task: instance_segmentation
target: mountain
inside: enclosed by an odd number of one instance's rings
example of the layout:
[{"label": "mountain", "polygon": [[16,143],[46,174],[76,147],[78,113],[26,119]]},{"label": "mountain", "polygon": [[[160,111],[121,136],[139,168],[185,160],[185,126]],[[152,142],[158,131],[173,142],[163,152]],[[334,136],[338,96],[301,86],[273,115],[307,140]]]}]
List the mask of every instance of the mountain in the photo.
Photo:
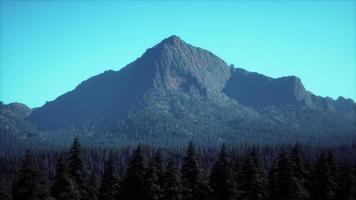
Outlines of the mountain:
[{"label": "mountain", "polygon": [[38,132],[35,126],[25,119],[30,115],[31,111],[32,110],[25,105],[20,103],[15,103],[5,104],[2,102],[0,102],[0,134],[2,139],[5,137],[23,138],[38,136]]},{"label": "mountain", "polygon": [[306,90],[299,78],[293,76],[274,79],[266,76],[230,66],[220,58],[208,51],[188,44],[176,36],[171,36],[148,50],[139,58],[118,71],[107,71],[83,82],[73,90],[38,108],[33,109],[28,119],[48,136],[57,137],[65,131],[69,131],[87,138],[127,141],[165,144],[193,139],[204,143],[230,141],[262,143],[269,142],[289,142],[301,140],[311,142],[319,142],[337,137],[347,142],[355,138],[356,128],[356,104],[351,100],[340,97],[336,100],[317,96]]}]

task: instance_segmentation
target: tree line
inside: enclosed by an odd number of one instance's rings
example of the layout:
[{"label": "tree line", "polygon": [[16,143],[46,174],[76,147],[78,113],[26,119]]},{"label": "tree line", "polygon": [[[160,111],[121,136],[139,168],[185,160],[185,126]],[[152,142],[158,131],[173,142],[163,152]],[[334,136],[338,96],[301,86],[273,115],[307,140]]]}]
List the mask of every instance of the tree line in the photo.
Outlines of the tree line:
[{"label": "tree line", "polygon": [[304,161],[300,147],[296,144],[292,150],[281,149],[278,155],[268,167],[261,165],[261,157],[257,148],[252,148],[237,162],[233,162],[225,145],[222,145],[219,153],[212,167],[208,168],[202,166],[197,157],[196,148],[192,142],[188,145],[182,163],[178,165],[174,158],[162,159],[161,151],[157,149],[150,159],[145,159],[144,149],[140,144],[134,149],[124,172],[120,173],[115,164],[113,156],[109,156],[105,161],[104,169],[102,174],[90,173],[82,156],[82,149],[79,140],[75,138],[69,152],[62,155],[57,159],[55,173],[51,176],[38,169],[30,150],[26,151],[20,167],[16,172],[16,177],[11,185],[6,179],[6,174],[2,174],[0,178],[0,199],[5,200],[135,200],[281,200],[351,200],[356,199],[356,167],[354,163],[336,161],[331,151],[323,151],[315,162],[309,163]]}]

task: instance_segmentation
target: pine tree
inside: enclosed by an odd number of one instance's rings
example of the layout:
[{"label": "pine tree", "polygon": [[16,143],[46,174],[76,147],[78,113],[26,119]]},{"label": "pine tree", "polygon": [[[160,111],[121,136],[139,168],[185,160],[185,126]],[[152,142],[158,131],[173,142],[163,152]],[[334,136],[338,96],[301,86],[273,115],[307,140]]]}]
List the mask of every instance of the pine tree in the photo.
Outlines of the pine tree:
[{"label": "pine tree", "polygon": [[304,191],[301,191],[300,195],[303,195],[302,199],[309,199],[310,197],[310,195],[308,189],[309,188],[311,187],[310,182],[310,174],[308,170],[307,170],[303,161],[300,154],[300,148],[298,144],[296,144],[293,148],[291,152],[290,158],[292,166],[293,175],[301,185],[303,190]]},{"label": "pine tree", "polygon": [[213,200],[231,200],[235,199],[237,195],[235,182],[234,181],[234,173],[231,164],[227,155],[225,145],[223,144],[220,151],[218,159],[214,165],[211,172],[210,179],[210,184],[212,191],[212,196]]},{"label": "pine tree", "polygon": [[75,137],[72,145],[70,149],[70,154],[68,160],[68,168],[70,175],[74,178],[75,182],[79,185],[83,185],[86,180],[88,175],[85,169],[84,162],[81,157],[81,146],[79,142],[79,138],[77,137]]},{"label": "pine tree", "polygon": [[183,161],[184,161],[182,167],[181,171],[182,191],[183,199],[186,200],[205,200],[209,199],[209,198],[211,191],[206,178],[202,172],[196,159],[195,151],[194,146],[192,142],[190,142],[188,148],[186,152],[186,156]]},{"label": "pine tree", "polygon": [[262,170],[260,166],[257,154],[257,150],[253,149],[252,151],[247,157],[245,161],[242,165],[241,174],[239,175],[240,179],[240,181],[241,199],[248,200],[262,200],[267,199],[267,194],[266,181]]},{"label": "pine tree", "polygon": [[342,166],[338,172],[336,183],[337,183],[336,191],[334,200],[352,200],[356,199],[356,178],[353,173],[352,168],[346,163],[342,165]]},{"label": "pine tree", "polygon": [[53,197],[57,200],[79,200],[80,198],[80,192],[77,184],[72,178],[69,174],[67,170],[65,165],[64,160],[61,156],[57,162],[56,169],[56,173],[54,179],[53,184],[50,190]]},{"label": "pine tree", "polygon": [[313,180],[312,185],[313,185],[312,192],[311,196],[313,200],[332,200],[335,194],[335,191],[336,185],[330,165],[330,161],[325,155],[325,153],[322,153],[317,163],[312,175]]},{"label": "pine tree", "polygon": [[40,183],[40,179],[38,173],[35,169],[33,163],[31,154],[29,150],[27,150],[23,161],[21,167],[17,173],[17,177],[16,182],[14,188],[13,196],[14,200],[43,200],[42,192],[41,190],[43,189]]},{"label": "pine tree", "polygon": [[88,173],[85,167],[85,163],[81,157],[81,146],[79,142],[79,138],[75,137],[72,145],[70,149],[70,154],[68,160],[68,167],[69,173],[73,178],[79,187],[79,188],[81,199],[86,200],[97,200],[96,191],[93,190],[89,184],[88,175]]},{"label": "pine tree", "polygon": [[120,199],[123,200],[145,200],[145,192],[144,194],[145,188],[145,180],[144,182],[145,174],[144,160],[143,158],[141,148],[139,145],[135,151],[134,151],[133,155],[126,172],[120,191]]},{"label": "pine tree", "polygon": [[145,199],[148,200],[157,200],[162,198],[162,194],[161,190],[162,184],[162,179],[163,173],[160,153],[161,152],[157,151],[154,158],[153,159],[150,163],[148,168],[146,171],[145,180],[144,178],[145,184],[144,183],[145,187],[144,186],[145,194]]},{"label": "pine tree", "polygon": [[93,191],[94,192],[96,197],[98,197],[98,191],[97,178],[96,174],[93,172],[92,172],[89,179],[89,183],[88,183],[90,187]]},{"label": "pine tree", "polygon": [[7,181],[5,176],[0,172],[0,199],[3,200],[11,200],[12,198],[7,185]]},{"label": "pine tree", "polygon": [[99,200],[113,200],[117,198],[119,190],[119,177],[116,172],[114,166],[112,157],[110,157],[106,164],[105,170],[102,178],[99,190]]},{"label": "pine tree", "polygon": [[308,198],[308,192],[303,186],[302,182],[294,176],[293,171],[293,166],[287,154],[283,150],[279,155],[278,160],[277,167],[273,170],[270,182],[271,189],[270,193],[271,195],[271,199],[278,200],[304,200]]},{"label": "pine tree", "polygon": [[163,180],[162,179],[163,184],[162,189],[162,199],[165,200],[182,200],[181,189],[181,185],[178,173],[173,161],[171,160],[170,160],[167,165],[166,170],[164,173]]},{"label": "pine tree", "polygon": [[153,164],[156,170],[156,171],[158,177],[157,181],[159,186],[162,188],[163,186],[163,181],[164,171],[162,161],[161,155],[161,151],[159,150],[158,149],[155,153],[154,162]]}]

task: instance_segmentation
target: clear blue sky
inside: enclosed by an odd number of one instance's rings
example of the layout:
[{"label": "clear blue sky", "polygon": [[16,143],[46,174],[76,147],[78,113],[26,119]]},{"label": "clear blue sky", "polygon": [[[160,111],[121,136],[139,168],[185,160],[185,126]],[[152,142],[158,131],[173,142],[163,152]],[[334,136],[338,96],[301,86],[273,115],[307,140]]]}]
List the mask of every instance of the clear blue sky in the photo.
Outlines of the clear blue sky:
[{"label": "clear blue sky", "polygon": [[299,76],[307,89],[318,95],[336,97],[341,96],[356,99],[356,28],[355,15],[356,5],[355,1],[338,1],[226,1],[222,2],[212,1],[184,1],[180,2],[150,1],[62,1],[58,2],[40,1],[1,1],[0,20],[0,100],[6,102],[21,102],[33,107],[39,106],[72,89],[83,80],[109,69],[118,70],[141,55],[147,49],[173,33],[189,43],[210,50],[228,62],[240,67],[274,77],[293,75]]}]

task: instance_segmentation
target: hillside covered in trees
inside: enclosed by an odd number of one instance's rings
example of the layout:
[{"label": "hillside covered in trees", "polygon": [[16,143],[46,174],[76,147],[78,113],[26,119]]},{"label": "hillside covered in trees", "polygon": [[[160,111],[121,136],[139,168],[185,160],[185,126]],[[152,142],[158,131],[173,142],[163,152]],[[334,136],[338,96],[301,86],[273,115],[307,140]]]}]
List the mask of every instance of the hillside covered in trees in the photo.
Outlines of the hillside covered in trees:
[{"label": "hillside covered in trees", "polygon": [[[258,146],[253,146],[237,149],[223,144],[219,150],[201,148],[190,142],[184,152],[171,149],[156,149],[143,145],[122,148],[118,150],[98,149],[86,149],[81,147],[78,138],[76,138],[68,151],[51,151],[43,152],[27,150],[23,156],[8,155],[1,157],[0,199],[7,200],[142,200],[267,200],[351,200],[356,198],[356,160],[355,151],[347,148],[331,149],[313,149],[306,146],[296,145],[292,148],[262,148]],[[341,154],[349,154],[341,159]]]}]

